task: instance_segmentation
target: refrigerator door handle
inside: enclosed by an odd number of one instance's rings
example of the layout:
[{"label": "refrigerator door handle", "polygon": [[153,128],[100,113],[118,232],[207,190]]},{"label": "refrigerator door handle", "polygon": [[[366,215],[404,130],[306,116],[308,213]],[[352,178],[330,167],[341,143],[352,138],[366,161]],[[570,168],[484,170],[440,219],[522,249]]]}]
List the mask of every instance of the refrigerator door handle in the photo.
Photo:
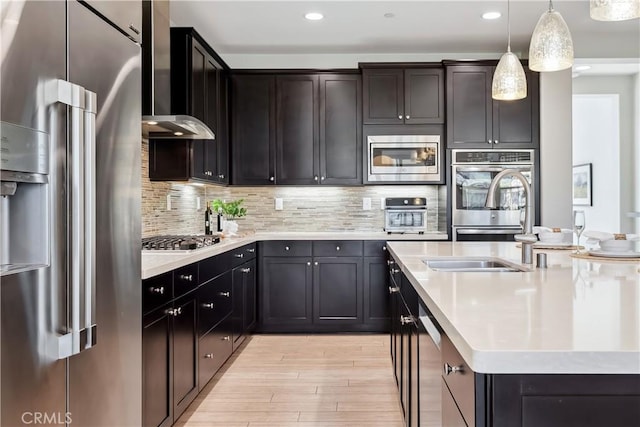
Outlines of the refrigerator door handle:
[{"label": "refrigerator door handle", "polygon": [[82,87],[64,80],[53,80],[47,93],[53,102],[58,102],[70,106],[70,161],[69,170],[71,179],[68,183],[70,202],[70,230],[68,255],[70,275],[70,324],[67,333],[58,338],[58,358],[62,359],[77,354],[94,345],[96,341],[95,306],[95,143],[96,137],[95,120],[97,108],[96,94],[86,90]]}]

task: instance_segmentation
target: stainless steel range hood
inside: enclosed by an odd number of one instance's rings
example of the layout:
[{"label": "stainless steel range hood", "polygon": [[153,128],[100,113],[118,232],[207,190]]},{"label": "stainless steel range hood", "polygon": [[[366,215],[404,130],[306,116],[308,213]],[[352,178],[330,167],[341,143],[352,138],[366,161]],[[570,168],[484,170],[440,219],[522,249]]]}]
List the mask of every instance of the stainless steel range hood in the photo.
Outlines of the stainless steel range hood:
[{"label": "stainless steel range hood", "polygon": [[170,9],[168,0],[143,0],[143,37],[142,41],[143,69],[143,97],[142,136],[151,139],[204,139],[214,141],[215,133],[202,121],[192,116],[171,112],[170,44]]}]

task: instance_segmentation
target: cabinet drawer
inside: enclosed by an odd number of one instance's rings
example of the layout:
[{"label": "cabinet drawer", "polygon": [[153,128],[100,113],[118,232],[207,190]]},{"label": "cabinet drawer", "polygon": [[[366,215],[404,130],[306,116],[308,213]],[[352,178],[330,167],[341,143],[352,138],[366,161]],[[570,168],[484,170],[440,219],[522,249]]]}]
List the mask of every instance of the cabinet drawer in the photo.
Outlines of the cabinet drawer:
[{"label": "cabinet drawer", "polygon": [[231,292],[232,282],[232,274],[230,271],[201,286],[197,292],[199,319],[199,335],[202,336],[225,317],[232,312],[232,296]]},{"label": "cabinet drawer", "polygon": [[333,240],[331,241],[317,241],[313,242],[313,256],[327,257],[344,256],[363,256],[363,241],[349,241]]},{"label": "cabinet drawer", "polygon": [[143,296],[142,301],[143,313],[147,313],[168,302],[173,298],[173,272],[168,272],[142,281],[142,294]]},{"label": "cabinet drawer", "polygon": [[256,247],[255,243],[247,245],[240,248],[235,249],[229,252],[229,256],[231,260],[231,267],[234,268],[244,263],[249,260],[254,259],[256,255]]},{"label": "cabinet drawer", "polygon": [[200,339],[199,344],[199,364],[198,368],[199,386],[201,391],[224,363],[231,354],[232,350],[231,316],[228,316],[215,328]]},{"label": "cabinet drawer", "polygon": [[265,242],[261,242],[261,256],[268,256],[277,257],[284,256],[288,257],[305,256],[312,256],[312,241],[267,241]]},{"label": "cabinet drawer", "polygon": [[194,263],[184,267],[179,268],[174,271],[174,297],[178,297],[185,294],[190,291],[194,289],[198,286],[198,264]]},{"label": "cabinet drawer", "polygon": [[387,252],[386,241],[364,241],[364,256],[371,257],[387,257]]},{"label": "cabinet drawer", "polygon": [[226,252],[199,262],[199,283],[202,284],[231,269],[231,252]]},{"label": "cabinet drawer", "polygon": [[[447,385],[465,420],[468,425],[475,425],[475,383],[474,379],[475,375],[471,369],[465,362],[447,336],[443,334],[442,339],[442,348],[443,378]],[[457,372],[451,372],[447,367],[457,370]]]}]

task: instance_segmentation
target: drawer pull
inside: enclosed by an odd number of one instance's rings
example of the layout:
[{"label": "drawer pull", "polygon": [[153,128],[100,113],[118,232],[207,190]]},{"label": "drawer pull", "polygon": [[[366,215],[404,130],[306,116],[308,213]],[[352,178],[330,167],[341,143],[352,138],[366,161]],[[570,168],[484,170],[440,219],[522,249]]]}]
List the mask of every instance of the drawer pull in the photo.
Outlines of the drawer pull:
[{"label": "drawer pull", "polygon": [[221,339],[224,341],[228,341],[230,340],[230,336],[225,336]]},{"label": "drawer pull", "polygon": [[214,303],[203,303],[201,306],[204,308],[209,309],[213,309],[214,307]]},{"label": "drawer pull", "polygon": [[391,274],[395,274],[400,272],[402,270],[398,269],[391,268],[390,271]]},{"label": "drawer pull", "polygon": [[213,353],[207,353],[209,354],[205,354],[204,357],[206,359],[211,359],[215,356],[214,355]]},{"label": "drawer pull", "polygon": [[399,287],[391,287],[391,286],[387,289],[389,289],[389,293],[391,294],[396,293],[400,291]]},{"label": "drawer pull", "polygon": [[246,273],[245,274],[250,272],[252,270],[249,268],[245,268],[241,269],[242,273]]},{"label": "drawer pull", "polygon": [[193,275],[189,274],[191,275],[181,275],[178,277],[182,280],[189,281],[193,281]]},{"label": "drawer pull", "polygon": [[383,251],[387,251],[387,247],[385,246],[383,246],[382,249]]},{"label": "drawer pull", "polygon": [[158,294],[163,295],[164,293],[164,287],[150,287],[148,291],[154,294]]},{"label": "drawer pull", "polygon": [[235,254],[233,255],[237,258],[243,258],[244,256],[244,254],[240,253],[239,254]]},{"label": "drawer pull", "polygon": [[247,252],[251,253],[255,253],[255,248],[250,248],[246,249]]},{"label": "drawer pull", "polygon": [[392,260],[387,260],[388,267],[389,266],[393,265],[396,263]]},{"label": "drawer pull", "polygon": [[336,251],[340,251],[340,246],[336,246]]},{"label": "drawer pull", "polygon": [[230,297],[230,292],[221,292],[217,295],[221,296],[228,297],[226,298]]},{"label": "drawer pull", "polygon": [[444,367],[444,374],[447,375],[458,373],[463,373],[464,371],[463,366],[453,366],[445,362]]},{"label": "drawer pull", "polygon": [[290,250],[290,247],[289,246],[285,246],[285,250],[288,251]]},{"label": "drawer pull", "polygon": [[176,317],[181,314],[181,307],[174,309],[167,309],[165,312],[166,314],[171,315],[175,317]]},{"label": "drawer pull", "polygon": [[307,266],[310,266],[311,264],[311,262],[307,262]]},{"label": "drawer pull", "polygon": [[318,266],[319,264],[316,260],[314,263],[315,266]]},{"label": "drawer pull", "polygon": [[412,316],[402,316],[401,314],[400,319],[400,323],[403,325],[411,324],[415,323],[415,318]]}]

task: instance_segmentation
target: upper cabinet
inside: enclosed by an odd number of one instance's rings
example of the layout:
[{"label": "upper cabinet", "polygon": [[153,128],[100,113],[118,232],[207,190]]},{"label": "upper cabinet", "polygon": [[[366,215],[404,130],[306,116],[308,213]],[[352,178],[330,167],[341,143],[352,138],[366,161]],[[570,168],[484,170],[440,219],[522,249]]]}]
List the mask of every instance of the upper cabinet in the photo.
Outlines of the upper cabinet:
[{"label": "upper cabinet", "polygon": [[326,184],[338,185],[361,184],[362,159],[360,155],[361,147],[361,91],[360,76],[356,74],[325,74],[321,73],[305,74],[290,73],[278,75],[252,74],[236,74],[232,76],[231,143],[233,166],[233,184],[244,185],[303,185]]},{"label": "upper cabinet", "polygon": [[444,96],[444,72],[442,68],[363,68],[363,88],[364,124],[441,124],[445,122]]},{"label": "upper cabinet", "polygon": [[191,179],[224,184],[229,183],[228,164],[228,77],[223,63],[193,28],[171,28],[171,110],[173,114],[189,114],[201,120],[214,131],[216,137],[214,141],[209,140],[171,141],[150,141],[150,163],[149,172],[151,180],[187,180]]},{"label": "upper cabinet", "polygon": [[491,65],[451,65],[446,67],[447,73],[447,148],[485,148],[539,148],[539,74],[525,68],[528,88],[526,99],[511,101],[497,101],[492,99],[491,94],[492,79],[495,67]]}]

